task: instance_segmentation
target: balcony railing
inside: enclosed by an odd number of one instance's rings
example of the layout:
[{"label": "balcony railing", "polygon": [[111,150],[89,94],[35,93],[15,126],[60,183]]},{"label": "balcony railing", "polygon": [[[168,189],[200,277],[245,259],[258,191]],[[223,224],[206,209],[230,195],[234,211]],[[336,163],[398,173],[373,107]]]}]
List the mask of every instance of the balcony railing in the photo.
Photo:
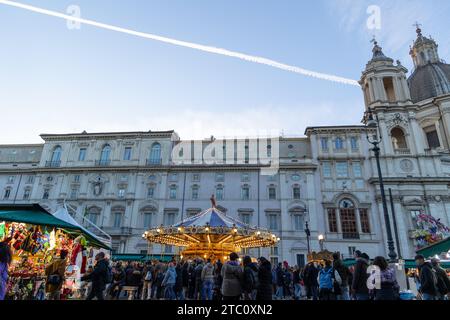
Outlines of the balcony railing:
[{"label": "balcony railing", "polygon": [[110,166],[111,162],[111,160],[96,160],[95,162],[95,166],[100,167],[105,167]]},{"label": "balcony railing", "polygon": [[343,233],[343,239],[360,239],[360,237],[359,233]]},{"label": "balcony railing", "polygon": [[162,159],[146,159],[146,166],[158,166],[162,165]]},{"label": "balcony railing", "polygon": [[59,168],[61,165],[61,161],[57,160],[59,161],[46,161],[45,166],[45,167],[50,168]]},{"label": "balcony railing", "polygon": [[405,148],[401,148],[399,149],[395,149],[395,154],[402,155],[409,155],[411,153],[410,150],[411,149]]}]

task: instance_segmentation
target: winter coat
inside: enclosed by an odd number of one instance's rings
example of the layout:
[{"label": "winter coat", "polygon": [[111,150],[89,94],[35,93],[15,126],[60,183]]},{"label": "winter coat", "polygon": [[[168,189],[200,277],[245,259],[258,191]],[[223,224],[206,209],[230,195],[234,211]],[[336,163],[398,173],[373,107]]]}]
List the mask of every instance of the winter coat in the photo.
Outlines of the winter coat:
[{"label": "winter coat", "polygon": [[284,286],[284,279],[285,275],[283,271],[282,267],[278,266],[276,269],[276,285],[279,286]]},{"label": "winter coat", "polygon": [[437,278],[437,285],[440,295],[444,295],[450,292],[450,280],[445,270],[442,268],[438,266],[434,266],[433,269]]},{"label": "winter coat", "polygon": [[304,280],[305,286],[312,287],[317,287],[318,285],[317,276],[318,278],[319,269],[312,264],[309,264],[309,265],[305,267],[304,272],[303,278]]},{"label": "winter coat", "polygon": [[183,286],[183,271],[181,266],[177,266],[175,269],[176,273],[176,279],[175,288],[174,288],[177,292],[181,290]]},{"label": "winter coat", "polygon": [[419,267],[419,280],[421,285],[420,290],[421,293],[424,293],[432,295],[437,295],[438,291],[436,283],[437,281],[436,277],[433,271],[432,265],[428,262],[426,262],[420,266]]},{"label": "winter coat", "polygon": [[257,295],[256,300],[262,301],[267,300],[272,300],[272,277],[271,266],[270,262],[266,260],[266,261],[261,264],[258,270],[258,282]]},{"label": "winter coat", "polygon": [[254,263],[250,263],[250,264],[245,267],[244,266],[243,277],[243,290],[246,292],[250,292],[255,289],[257,288],[253,287],[258,285],[258,268],[256,264]]},{"label": "winter coat", "polygon": [[242,292],[242,288],[241,286],[243,275],[242,269],[237,262],[230,261],[224,264],[222,268],[221,273],[223,279],[221,291],[222,295],[226,297],[234,297],[239,296]]},{"label": "winter coat", "polygon": [[162,285],[163,287],[169,285],[175,285],[176,283],[176,276],[177,278],[175,267],[169,267],[166,272],[164,278],[162,282]]},{"label": "winter coat", "polygon": [[141,270],[136,269],[129,269],[127,274],[126,275],[125,284],[128,286],[135,287],[139,287],[141,284],[143,279]]},{"label": "winter coat", "polygon": [[60,259],[58,258],[46,267],[45,272],[46,277],[56,274],[60,276],[61,281],[58,285],[54,285],[49,283],[46,283],[45,290],[47,293],[53,293],[59,291],[62,287],[64,283],[64,279],[66,267],[67,264],[65,259]]},{"label": "winter coat", "polygon": [[214,266],[210,263],[208,263],[203,267],[202,271],[201,276],[202,283],[204,281],[212,281],[214,280],[214,276],[213,274],[214,270]]},{"label": "winter coat", "polygon": [[345,287],[351,284],[351,273],[348,267],[347,267],[343,264],[341,260],[335,260],[333,263],[333,265],[334,269],[338,272],[340,277],[342,281],[342,287]]},{"label": "winter coat", "polygon": [[293,272],[293,282],[294,286],[295,284],[299,284],[301,280],[301,278],[299,270],[297,270]]},{"label": "winter coat", "polygon": [[6,295],[8,275],[8,266],[6,263],[0,262],[0,300],[4,300],[5,295]]},{"label": "winter coat", "polygon": [[201,277],[204,265],[203,264],[199,264],[195,267],[194,271],[195,277],[195,281],[197,284],[197,285],[201,283],[202,280]]},{"label": "winter coat", "polygon": [[115,283],[124,284],[125,280],[125,272],[123,268],[118,268],[113,275],[113,280]]},{"label": "winter coat", "polygon": [[369,276],[367,273],[368,264],[367,260],[362,258],[358,258],[356,262],[356,265],[354,271],[352,285],[352,289],[358,294],[368,294],[369,291],[367,287],[367,280]]},{"label": "winter coat", "polygon": [[182,268],[182,286],[184,287],[188,287],[189,279],[189,265],[186,263],[185,263]]},{"label": "winter coat", "polygon": [[104,259],[102,259],[97,262],[92,272],[82,277],[81,278],[82,281],[91,280],[92,284],[92,290],[104,290],[106,287],[106,282],[108,274],[108,267],[109,269],[108,262]]}]

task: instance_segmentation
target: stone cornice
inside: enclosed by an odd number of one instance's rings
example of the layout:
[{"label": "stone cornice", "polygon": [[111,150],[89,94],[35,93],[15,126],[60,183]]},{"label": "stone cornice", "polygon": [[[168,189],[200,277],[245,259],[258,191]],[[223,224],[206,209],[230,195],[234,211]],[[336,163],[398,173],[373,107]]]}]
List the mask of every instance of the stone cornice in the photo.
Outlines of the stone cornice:
[{"label": "stone cornice", "polygon": [[92,133],[84,133],[62,134],[41,134],[40,137],[45,141],[63,141],[82,140],[105,139],[111,140],[112,139],[126,139],[149,138],[171,138],[175,135],[178,139],[178,135],[173,131],[150,131],[146,132],[114,132]]}]

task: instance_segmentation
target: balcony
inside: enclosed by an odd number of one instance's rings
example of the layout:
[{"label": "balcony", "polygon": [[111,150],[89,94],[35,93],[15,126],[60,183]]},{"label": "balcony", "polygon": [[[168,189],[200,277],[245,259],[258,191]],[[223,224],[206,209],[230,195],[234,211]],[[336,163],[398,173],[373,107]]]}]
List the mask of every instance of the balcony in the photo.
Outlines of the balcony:
[{"label": "balcony", "polygon": [[343,239],[358,240],[360,239],[360,237],[359,233],[343,233]]},{"label": "balcony", "polygon": [[111,160],[96,160],[95,162],[95,166],[98,167],[107,167],[111,165]]},{"label": "balcony", "polygon": [[47,168],[59,168],[61,165],[61,161],[57,160],[59,161],[46,161],[45,166]]},{"label": "balcony", "polygon": [[107,233],[112,236],[128,236],[132,235],[132,228],[130,227],[103,227],[102,229]]},{"label": "balcony", "polygon": [[146,159],[146,166],[161,166],[162,164],[162,159]]},{"label": "balcony", "polygon": [[407,155],[411,154],[410,149],[406,148],[398,148],[400,149],[396,149],[394,150],[395,154],[400,155]]}]

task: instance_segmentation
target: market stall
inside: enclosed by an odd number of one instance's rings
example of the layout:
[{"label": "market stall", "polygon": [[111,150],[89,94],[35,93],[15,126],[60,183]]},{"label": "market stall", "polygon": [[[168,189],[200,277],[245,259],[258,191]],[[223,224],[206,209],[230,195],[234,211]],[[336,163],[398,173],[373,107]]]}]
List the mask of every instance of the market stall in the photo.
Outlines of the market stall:
[{"label": "market stall", "polygon": [[92,262],[95,249],[111,249],[94,236],[84,232],[80,227],[57,218],[38,205],[11,205],[9,206],[0,206],[0,241],[7,243],[10,247],[13,255],[13,259],[9,269],[8,299],[22,300],[27,299],[44,299],[45,273],[45,267],[53,261],[63,250],[68,252],[68,267],[66,271],[66,281],[64,285],[63,296],[70,295],[79,275],[84,273],[87,265]]}]

